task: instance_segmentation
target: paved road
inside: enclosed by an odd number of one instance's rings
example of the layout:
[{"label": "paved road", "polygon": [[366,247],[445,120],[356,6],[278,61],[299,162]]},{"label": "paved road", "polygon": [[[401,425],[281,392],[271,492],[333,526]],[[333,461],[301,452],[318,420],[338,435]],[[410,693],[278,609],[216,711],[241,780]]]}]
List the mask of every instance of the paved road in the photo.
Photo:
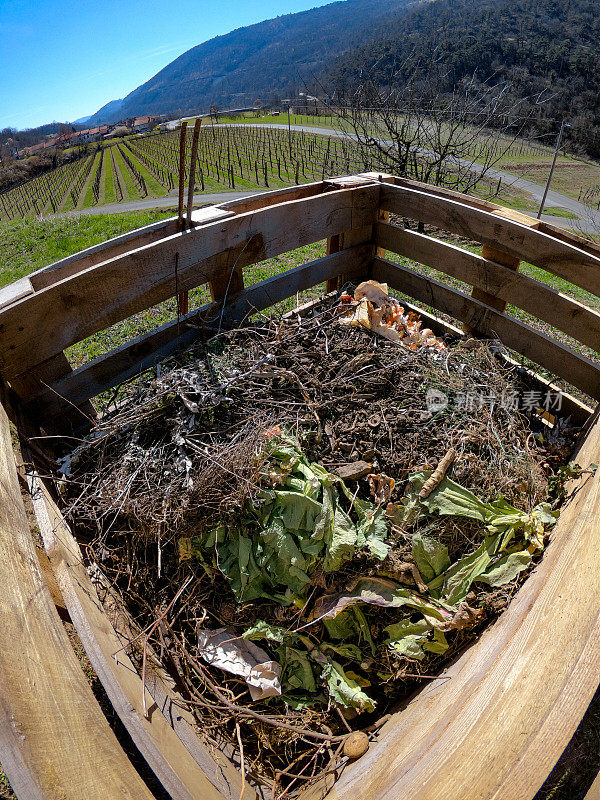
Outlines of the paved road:
[{"label": "paved road", "polygon": [[[595,224],[600,228],[600,213],[580,202],[559,192],[549,190],[545,206],[557,206],[577,215],[588,227]],[[502,179],[502,183],[515,187],[529,193],[535,202],[541,203],[544,192],[544,187],[500,169],[488,169],[487,175],[494,180]],[[339,138],[348,138],[356,141],[357,137],[351,133],[346,133],[329,128],[319,128],[308,125],[292,125],[290,129],[310,133],[315,133],[322,136],[335,136]],[[545,221],[554,222],[565,227],[577,227],[578,220],[571,220],[564,217],[555,217],[543,215]],[[254,123],[238,123],[244,127],[263,128],[267,127],[282,130],[287,130],[288,126],[277,123],[266,125],[261,125]],[[484,168],[479,164],[470,164],[470,168],[475,172],[481,172]],[[391,144],[390,140],[380,140],[386,144]],[[532,216],[536,215],[529,212],[524,212]]]},{"label": "paved road", "polygon": [[[563,194],[550,190],[547,195],[546,206],[563,208],[576,215],[579,219],[573,219],[542,215],[543,221],[581,232],[597,233],[600,228],[600,212]],[[67,212],[64,216],[92,215],[110,213],[117,213],[155,208],[171,208],[177,205],[177,199],[174,195],[161,198],[152,198]],[[501,180],[504,184],[513,186],[528,193],[536,203],[540,203],[543,195],[544,187],[503,170],[493,168],[488,170],[487,175],[494,180]],[[249,196],[260,193],[265,190],[245,190],[247,191],[199,194],[194,196],[194,204],[216,204]],[[327,128],[304,125],[291,125],[292,130],[356,140],[356,135]],[[258,123],[240,123],[239,127],[269,127],[280,130],[288,130],[288,125],[276,123],[266,125]],[[482,171],[483,167],[478,164],[469,164],[474,171]],[[531,216],[536,216],[530,212],[524,212]]]},{"label": "paved road", "polygon": [[[170,195],[162,198],[151,198],[135,201],[130,201],[70,211],[54,215],[49,215],[45,218],[69,216],[78,216],[120,213],[159,208],[177,208],[178,202],[177,196]],[[231,200],[235,200],[264,192],[266,190],[247,190],[243,191],[236,191],[216,193],[196,194],[194,198],[194,205],[211,204],[218,204]]]}]

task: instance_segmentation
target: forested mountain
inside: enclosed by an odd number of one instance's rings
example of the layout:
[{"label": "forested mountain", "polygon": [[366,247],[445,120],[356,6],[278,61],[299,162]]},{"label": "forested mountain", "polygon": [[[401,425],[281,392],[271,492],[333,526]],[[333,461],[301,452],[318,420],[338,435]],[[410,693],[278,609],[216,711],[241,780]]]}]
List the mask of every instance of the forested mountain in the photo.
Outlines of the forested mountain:
[{"label": "forested mountain", "polygon": [[258,97],[267,103],[276,96],[283,98],[310,83],[314,75],[322,73],[337,55],[369,39],[373,28],[378,26],[393,12],[407,5],[410,0],[346,0],[299,13],[289,14],[236,30],[190,49],[121,101],[113,101],[93,115],[88,124],[111,122],[135,115],[207,111],[212,104],[224,108],[250,106]]},{"label": "forested mountain", "polygon": [[407,80],[416,68],[423,75],[434,70],[440,91],[450,92],[463,78],[475,74],[480,82],[509,82],[513,97],[521,102],[521,110],[532,115],[534,133],[548,136],[545,140],[551,143],[562,119],[573,126],[566,130],[566,138],[576,148],[600,158],[600,2],[595,0],[436,0],[410,7],[402,17],[392,16],[375,31],[369,42],[337,58],[328,73],[328,82],[353,87],[368,74],[385,83],[397,68],[399,81]]}]

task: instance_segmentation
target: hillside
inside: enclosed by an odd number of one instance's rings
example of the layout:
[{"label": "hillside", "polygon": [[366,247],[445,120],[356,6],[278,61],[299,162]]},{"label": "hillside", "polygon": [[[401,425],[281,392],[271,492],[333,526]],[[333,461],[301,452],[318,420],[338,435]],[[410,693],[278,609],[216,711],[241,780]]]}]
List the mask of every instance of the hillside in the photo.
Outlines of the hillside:
[{"label": "hillside", "polygon": [[122,100],[110,102],[91,117],[88,124],[97,124],[143,114],[178,113],[184,114],[199,110],[207,111],[212,104],[222,108],[246,106],[259,97],[266,103],[276,96],[281,98],[305,84],[310,85],[315,74],[321,74],[337,55],[368,40],[374,27],[378,26],[393,13],[410,4],[408,0],[346,0],[304,12],[286,15],[232,31],[188,50]]},{"label": "hillside", "polygon": [[[533,98],[523,104],[533,118],[532,133],[547,136],[543,141],[552,143],[562,118],[573,126],[566,131],[566,140],[572,147],[600,158],[600,16],[598,0],[480,0],[476,5],[470,0],[436,0],[436,2],[411,7],[401,18],[391,18],[373,32],[372,39],[339,57],[328,75],[329,82],[353,87],[366,70],[385,82],[391,71],[407,60],[422,70],[436,69],[442,90],[450,91],[462,78],[475,74],[480,81],[510,81],[514,99]],[[400,67],[400,80],[413,70]],[[541,103],[533,100],[542,92]]]}]

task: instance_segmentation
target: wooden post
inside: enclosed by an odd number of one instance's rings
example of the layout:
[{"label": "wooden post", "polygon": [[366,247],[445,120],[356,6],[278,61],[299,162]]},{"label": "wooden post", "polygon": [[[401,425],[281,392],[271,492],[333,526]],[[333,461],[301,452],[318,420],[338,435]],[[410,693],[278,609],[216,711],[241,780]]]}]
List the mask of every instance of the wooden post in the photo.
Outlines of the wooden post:
[{"label": "wooden post", "polygon": [[179,169],[178,202],[178,229],[179,231],[183,230],[184,220],[183,214],[184,204],[185,162],[186,136],[187,122],[183,122],[181,126],[180,135]]},{"label": "wooden post", "polygon": [[[521,260],[502,250],[490,245],[484,244],[482,247],[482,257],[490,261],[500,264],[517,272]],[[505,311],[507,303],[494,295],[477,287],[473,287],[471,294],[472,297],[501,312]],[[463,327],[464,332],[468,334],[477,333],[476,329],[465,323]]]},{"label": "wooden post", "polygon": [[[181,126],[180,137],[179,168],[178,203],[178,209],[177,230],[180,232],[185,229],[186,221],[184,217],[185,163],[186,139],[187,122],[183,121]],[[177,295],[177,310],[178,316],[185,314],[189,309],[189,297],[187,291]],[[193,178],[192,180],[192,194],[193,192]]]},{"label": "wooden post", "polygon": [[199,133],[202,122],[202,118],[197,118],[195,122],[193,133],[189,176],[188,189],[188,196],[186,216],[186,224],[187,228],[191,227],[191,217],[193,205],[193,201],[195,178],[195,172],[197,156]]}]

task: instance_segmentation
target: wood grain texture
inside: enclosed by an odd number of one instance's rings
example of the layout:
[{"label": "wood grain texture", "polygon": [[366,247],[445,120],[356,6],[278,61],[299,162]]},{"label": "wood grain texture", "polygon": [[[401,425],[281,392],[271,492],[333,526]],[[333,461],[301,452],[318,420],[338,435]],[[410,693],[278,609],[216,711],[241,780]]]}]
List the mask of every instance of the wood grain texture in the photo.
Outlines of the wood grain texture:
[{"label": "wood grain texture", "polygon": [[540,267],[600,297],[600,255],[587,248],[582,248],[524,224],[509,220],[505,216],[427,192],[383,183],[381,187],[381,208],[410,218],[420,220],[451,232],[457,233],[467,238],[497,247],[518,258]]},{"label": "wood grain texture", "polygon": [[35,291],[39,291],[55,283],[79,272],[134,249],[150,244],[172,235],[176,232],[176,217],[157,222],[110,239],[105,242],[95,245],[43,268],[31,274],[29,278]]},{"label": "wood grain texture", "polygon": [[[173,800],[218,800],[222,798],[237,800],[241,791],[240,773],[222,756],[217,763],[196,735],[191,742],[193,756],[184,745],[148,690],[146,696],[148,719],[144,715],[142,701],[142,682],[101,604],[84,563],[81,552],[68,526],[39,477],[31,474],[28,479],[37,520],[56,579],[72,620],[92,665],[116,711],[138,749]],[[248,786],[244,794],[250,800],[256,796]],[[166,708],[164,690],[160,698],[162,708]]]},{"label": "wood grain texture", "polygon": [[[3,345],[0,355],[0,373],[8,380],[84,338],[174,295],[177,291],[186,291],[210,280],[220,272],[226,272],[236,265],[242,267],[356,227],[360,228],[375,221],[380,188],[376,185],[335,191],[303,200],[286,202],[274,207],[233,217],[171,236],[88,269],[32,295],[0,312],[0,335]],[[178,282],[175,281],[175,257],[178,253]]]},{"label": "wood grain texture", "polygon": [[[597,560],[600,536],[600,470],[593,477],[585,475],[571,488],[579,488],[563,508],[546,555],[497,623],[443,675],[449,679],[433,681],[399,714],[386,723],[376,744],[355,764],[347,769],[328,797],[332,800],[444,800],[451,797],[466,800],[531,800],[568,744],[596,689],[600,665],[600,618],[597,601],[600,591],[600,571]],[[576,459],[583,467],[600,460],[600,421],[596,421]],[[305,800],[323,796],[318,788],[303,794]]]},{"label": "wood grain texture", "polygon": [[491,250],[498,258],[493,261],[432,237],[380,222],[376,227],[377,242],[381,247],[438,270],[480,289],[488,297],[497,299],[498,306],[480,297],[475,297],[502,312],[507,302],[541,319],[595,350],[600,352],[600,314],[568,296],[501,263],[499,259],[504,256],[496,250]]},{"label": "wood grain texture", "polygon": [[[206,305],[189,313],[178,321],[174,320],[84,365],[53,384],[54,391],[78,404],[137,375],[214,330],[220,319],[219,307]],[[358,279],[365,277],[371,254],[370,247],[359,247],[321,258],[275,276],[248,288],[238,295],[231,295],[223,316],[223,325],[229,325],[241,321],[250,313],[263,310],[314,285],[325,281],[344,272]],[[33,396],[28,400],[38,415],[52,415],[57,408],[51,395]]]},{"label": "wood grain texture", "polygon": [[33,398],[39,398],[44,405],[52,404],[53,412],[52,417],[45,420],[47,434],[71,435],[77,431],[90,428],[96,420],[96,411],[92,404],[86,400],[79,404],[72,403],[50,386],[61,379],[72,374],[73,370],[63,351],[12,380],[11,386],[26,405]]},{"label": "wood grain texture", "polygon": [[70,644],[42,575],[19,489],[8,421],[4,409],[0,407],[0,606],[2,621],[0,628],[0,762],[17,796],[22,800],[151,800],[151,794],[123,752],[99,707]]},{"label": "wood grain texture", "polygon": [[464,294],[430,278],[425,278],[411,270],[376,257],[373,264],[372,277],[377,280],[383,282],[423,303],[466,323],[487,336],[500,339],[505,345],[562,378],[592,397],[600,401],[600,364],[594,362],[530,326],[504,314]]}]

